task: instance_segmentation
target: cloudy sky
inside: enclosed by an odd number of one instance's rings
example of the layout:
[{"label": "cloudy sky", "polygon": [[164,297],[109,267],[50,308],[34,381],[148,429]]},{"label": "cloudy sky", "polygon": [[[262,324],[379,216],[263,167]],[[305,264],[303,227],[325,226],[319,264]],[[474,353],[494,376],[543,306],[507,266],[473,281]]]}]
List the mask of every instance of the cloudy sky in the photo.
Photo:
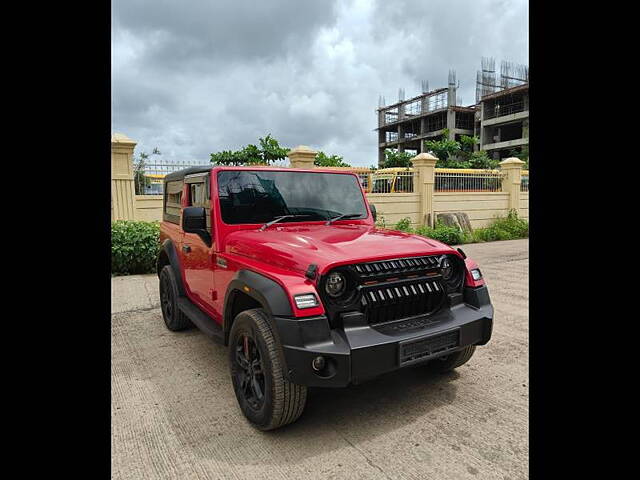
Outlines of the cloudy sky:
[{"label": "cloudy sky", "polygon": [[523,0],[336,0],[214,0],[113,0],[112,5],[112,131],[123,133],[137,141],[136,153],[158,147],[164,160],[200,160],[207,163],[211,152],[240,148],[270,133],[286,147],[304,144],[331,154],[340,154],[351,165],[368,166],[377,163],[376,134],[378,97],[383,94],[388,104],[398,100],[398,87],[404,88],[406,99],[420,93],[420,80],[428,80],[431,89],[447,86],[448,69],[456,69],[463,105],[475,103],[475,75],[483,55],[495,57],[498,69],[501,59],[528,64],[528,2]]}]

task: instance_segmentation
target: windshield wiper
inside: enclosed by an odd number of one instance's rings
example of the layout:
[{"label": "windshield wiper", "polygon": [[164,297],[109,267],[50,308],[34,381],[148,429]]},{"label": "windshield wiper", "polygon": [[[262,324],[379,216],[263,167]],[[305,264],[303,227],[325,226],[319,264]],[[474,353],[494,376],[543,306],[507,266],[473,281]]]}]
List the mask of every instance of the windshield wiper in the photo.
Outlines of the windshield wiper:
[{"label": "windshield wiper", "polygon": [[290,215],[285,215],[277,217],[273,220],[264,224],[259,230],[259,231],[263,231],[270,226],[281,221],[282,220],[287,218],[302,217],[308,217],[312,215],[306,214],[292,214]]},{"label": "windshield wiper", "polygon": [[333,222],[344,218],[351,218],[358,217],[362,215],[361,213],[351,213],[347,214],[343,214],[330,218],[325,224],[325,225],[329,225]]}]

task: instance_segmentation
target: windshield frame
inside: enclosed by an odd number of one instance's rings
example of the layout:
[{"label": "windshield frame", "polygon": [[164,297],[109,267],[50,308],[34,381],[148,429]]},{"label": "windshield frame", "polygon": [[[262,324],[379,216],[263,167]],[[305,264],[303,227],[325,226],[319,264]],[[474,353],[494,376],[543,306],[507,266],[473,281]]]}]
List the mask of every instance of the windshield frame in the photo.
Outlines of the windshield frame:
[{"label": "windshield frame", "polygon": [[[341,175],[348,175],[354,177],[354,181],[361,194],[364,208],[363,216],[361,218],[343,219],[333,222],[331,225],[346,223],[370,225],[374,223],[369,203],[361,184],[358,175],[352,172],[339,172],[322,168],[314,169],[294,169],[287,168],[239,166],[240,167],[215,167],[212,169],[211,198],[215,198],[215,204],[214,208],[216,213],[218,223],[227,227],[223,230],[240,230],[261,227],[266,222],[244,223],[226,223],[223,218],[220,197],[218,193],[218,178],[220,173],[230,171],[267,172],[294,174],[303,173]],[[278,222],[277,226],[298,225],[302,224],[311,225],[323,225],[327,221],[327,217],[322,219],[287,219],[291,221]]]}]

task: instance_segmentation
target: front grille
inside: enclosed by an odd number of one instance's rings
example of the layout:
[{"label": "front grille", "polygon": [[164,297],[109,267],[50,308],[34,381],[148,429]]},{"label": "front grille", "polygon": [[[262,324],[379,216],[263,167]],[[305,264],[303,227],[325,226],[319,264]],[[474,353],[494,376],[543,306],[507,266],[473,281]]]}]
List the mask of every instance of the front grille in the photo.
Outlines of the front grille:
[{"label": "front grille", "polygon": [[445,298],[445,290],[440,278],[429,279],[422,276],[422,278],[407,280],[399,282],[385,283],[362,287],[361,292],[361,303],[368,323],[373,324],[391,321],[409,317],[434,313],[439,309]]},{"label": "front grille", "polygon": [[388,275],[404,275],[429,270],[437,269],[439,264],[439,259],[435,256],[427,256],[423,257],[418,257],[404,258],[381,261],[356,264],[352,266],[353,271],[361,278],[366,279]]},{"label": "front grille", "polygon": [[320,282],[320,291],[332,326],[340,325],[341,314],[356,311],[363,312],[368,323],[377,325],[398,320],[435,314],[446,301],[447,290],[441,275],[439,266],[442,255],[431,256],[407,257],[348,265],[336,268],[332,271],[342,271],[346,276],[355,293],[351,297],[340,300],[328,298],[324,292],[327,275]]}]

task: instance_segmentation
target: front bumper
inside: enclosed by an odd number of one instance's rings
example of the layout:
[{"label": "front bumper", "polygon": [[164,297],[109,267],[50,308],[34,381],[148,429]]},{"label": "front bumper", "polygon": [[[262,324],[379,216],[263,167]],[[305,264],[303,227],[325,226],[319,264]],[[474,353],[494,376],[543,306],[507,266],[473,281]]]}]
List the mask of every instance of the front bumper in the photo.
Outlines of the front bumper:
[{"label": "front bumper", "polygon": [[[343,328],[331,329],[325,316],[296,319],[278,317],[274,319],[283,351],[288,379],[293,383],[310,386],[341,387],[358,383],[381,374],[407,366],[429,361],[440,356],[446,355],[471,345],[485,345],[491,337],[493,321],[493,310],[486,286],[475,288],[465,288],[464,293],[457,304],[443,309],[435,315],[408,319],[373,326],[366,324],[363,314],[350,314],[343,316]],[[320,355],[325,358],[326,367],[317,373],[312,367],[312,360]]]}]

